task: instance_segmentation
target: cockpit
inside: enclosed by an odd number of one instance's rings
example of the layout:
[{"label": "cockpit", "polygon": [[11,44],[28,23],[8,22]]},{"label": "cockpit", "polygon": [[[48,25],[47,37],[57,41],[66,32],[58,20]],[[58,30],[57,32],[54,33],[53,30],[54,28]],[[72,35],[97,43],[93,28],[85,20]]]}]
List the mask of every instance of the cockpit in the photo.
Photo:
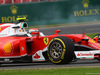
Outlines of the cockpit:
[{"label": "cockpit", "polygon": [[[34,28],[33,28],[28,31],[27,31],[24,29],[28,27],[28,25],[25,21],[24,23],[24,19],[27,19],[25,18],[18,18],[17,21],[18,19],[18,23],[9,23],[1,24],[0,27],[0,37],[8,36],[12,36],[25,37],[32,37],[32,34],[30,33],[34,32],[38,32],[38,29]],[[40,31],[40,36],[44,36],[45,35],[41,32]]]}]

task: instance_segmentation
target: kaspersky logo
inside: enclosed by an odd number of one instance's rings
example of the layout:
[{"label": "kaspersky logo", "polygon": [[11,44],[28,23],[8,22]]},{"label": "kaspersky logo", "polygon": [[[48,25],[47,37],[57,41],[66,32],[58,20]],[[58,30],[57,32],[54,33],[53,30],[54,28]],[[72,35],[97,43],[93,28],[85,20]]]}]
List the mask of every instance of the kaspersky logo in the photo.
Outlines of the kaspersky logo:
[{"label": "kaspersky logo", "polygon": [[82,3],[84,8],[88,8],[89,4],[89,0],[83,0]]},{"label": "kaspersky logo", "polygon": [[16,15],[14,14],[17,14],[17,11],[18,7],[14,5],[13,5],[10,7],[12,14]]}]

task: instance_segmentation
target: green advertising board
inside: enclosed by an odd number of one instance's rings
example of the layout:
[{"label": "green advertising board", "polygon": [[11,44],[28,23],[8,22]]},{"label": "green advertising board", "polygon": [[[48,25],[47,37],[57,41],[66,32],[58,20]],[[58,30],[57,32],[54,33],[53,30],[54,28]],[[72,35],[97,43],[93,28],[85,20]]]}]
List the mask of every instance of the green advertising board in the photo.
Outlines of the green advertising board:
[{"label": "green advertising board", "polygon": [[2,23],[15,22],[17,17],[27,17],[28,19],[29,26],[30,25],[41,25],[56,24],[73,23],[84,22],[95,21],[100,20],[100,0],[64,0],[66,1],[52,2],[47,2],[31,3],[15,4],[10,4],[0,5],[0,23]]}]

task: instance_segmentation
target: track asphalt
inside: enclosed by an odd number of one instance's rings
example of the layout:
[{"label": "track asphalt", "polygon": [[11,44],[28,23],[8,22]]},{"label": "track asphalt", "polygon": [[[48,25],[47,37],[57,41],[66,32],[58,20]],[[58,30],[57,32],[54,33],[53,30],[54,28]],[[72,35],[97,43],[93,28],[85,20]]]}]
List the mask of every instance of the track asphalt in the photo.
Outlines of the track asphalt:
[{"label": "track asphalt", "polygon": [[44,28],[40,29],[38,29],[46,35],[51,35],[57,31],[55,30],[61,30],[60,34],[82,34],[83,32],[88,33],[99,33],[100,31],[100,24],[97,24],[93,25],[85,25],[73,26],[59,27],[50,28],[46,28],[42,29]]}]

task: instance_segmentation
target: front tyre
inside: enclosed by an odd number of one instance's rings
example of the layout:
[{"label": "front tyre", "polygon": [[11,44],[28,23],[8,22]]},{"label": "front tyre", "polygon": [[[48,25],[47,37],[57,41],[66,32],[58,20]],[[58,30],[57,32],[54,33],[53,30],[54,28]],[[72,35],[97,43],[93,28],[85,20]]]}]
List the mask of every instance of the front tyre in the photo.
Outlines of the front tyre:
[{"label": "front tyre", "polygon": [[75,50],[73,42],[67,37],[61,36],[58,37],[56,37],[51,40],[48,47],[47,53],[50,60],[52,62],[55,64],[66,64],[70,62],[71,61],[72,61],[74,54],[74,48]]}]

